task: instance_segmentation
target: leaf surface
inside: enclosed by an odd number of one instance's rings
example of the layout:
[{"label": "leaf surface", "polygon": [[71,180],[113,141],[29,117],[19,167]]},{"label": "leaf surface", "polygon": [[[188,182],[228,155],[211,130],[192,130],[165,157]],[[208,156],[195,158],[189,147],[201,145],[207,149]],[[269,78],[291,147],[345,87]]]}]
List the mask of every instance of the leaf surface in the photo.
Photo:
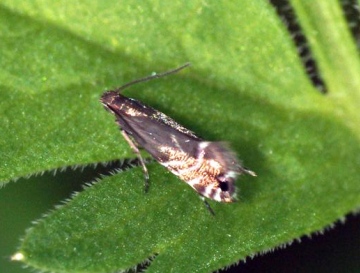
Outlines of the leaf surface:
[{"label": "leaf surface", "polygon": [[[140,77],[174,68],[188,61],[194,66],[170,77],[135,86],[125,91],[125,95],[136,98],[168,115],[208,141],[223,140],[229,142],[246,166],[258,173],[258,178],[242,177],[237,181],[240,201],[233,204],[210,203],[216,213],[216,218],[210,215],[193,190],[156,163],[149,165],[151,185],[149,194],[143,194],[143,175],[138,167],[105,178],[75,196],[71,201],[57,209],[28,230],[19,250],[24,256],[24,263],[41,270],[59,272],[111,272],[132,267],[152,258],[146,272],[211,272],[262,251],[268,250],[299,237],[320,230],[360,206],[359,162],[359,113],[355,110],[358,104],[359,58],[349,37],[331,36],[331,28],[342,34],[348,32],[342,20],[326,20],[333,10],[337,15],[340,7],[292,2],[307,35],[316,28],[318,40],[310,41],[330,91],[328,95],[322,95],[311,85],[303,69],[291,39],[275,12],[266,1],[231,3],[211,3],[206,5],[199,1],[184,3],[136,2],[93,1],[86,4],[61,1],[2,1],[0,12],[3,56],[0,60],[0,106],[2,119],[0,147],[3,159],[0,164],[0,180],[5,182],[49,170],[109,161],[134,156],[121,136],[112,116],[104,111],[99,101],[102,92]],[[330,34],[333,47],[340,46],[347,59],[349,73],[338,73],[339,64],[320,58]]]}]

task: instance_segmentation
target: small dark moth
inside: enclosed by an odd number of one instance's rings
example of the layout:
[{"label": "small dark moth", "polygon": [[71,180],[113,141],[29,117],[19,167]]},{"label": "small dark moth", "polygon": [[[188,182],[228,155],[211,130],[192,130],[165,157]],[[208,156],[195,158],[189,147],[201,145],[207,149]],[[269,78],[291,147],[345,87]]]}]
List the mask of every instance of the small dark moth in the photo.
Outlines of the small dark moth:
[{"label": "small dark moth", "polygon": [[[243,173],[256,176],[254,172],[242,167],[239,163],[234,153],[222,142],[211,142],[205,141],[164,114],[134,99],[128,98],[122,95],[121,91],[133,84],[146,81],[175,73],[190,65],[188,63],[180,67],[160,74],[156,74],[130,82],[115,90],[106,92],[101,96],[101,101],[105,108],[114,114],[123,136],[137,156],[142,166],[145,179],[145,191],[147,191],[149,177],[147,169],[143,159],[139,151],[140,147],[144,148],[151,156],[170,171],[188,184],[203,197],[206,197],[221,202],[231,202],[235,201],[236,195],[234,182],[237,176]],[[203,198],[207,207],[213,215],[214,213],[204,198]]]}]

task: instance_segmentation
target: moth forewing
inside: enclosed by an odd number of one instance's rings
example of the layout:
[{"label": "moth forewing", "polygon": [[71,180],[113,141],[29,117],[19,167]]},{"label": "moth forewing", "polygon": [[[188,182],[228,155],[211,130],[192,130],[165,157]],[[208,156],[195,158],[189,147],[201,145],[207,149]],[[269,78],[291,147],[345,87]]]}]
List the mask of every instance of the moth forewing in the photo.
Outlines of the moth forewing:
[{"label": "moth forewing", "polygon": [[158,161],[162,162],[168,160],[167,152],[164,152],[164,147],[171,147],[176,150],[179,149],[190,154],[195,149],[194,145],[194,141],[201,140],[190,131],[183,127],[167,116],[151,107],[140,103],[139,101],[132,99],[126,97],[113,91],[103,93],[102,102],[106,109],[110,110],[116,116],[116,121],[122,130],[126,131],[134,140],[139,146],[143,148],[149,153]]},{"label": "moth forewing", "polygon": [[172,172],[186,182],[197,191],[201,195],[219,202],[231,202],[235,201],[236,194],[235,189],[234,182],[236,178],[242,171],[242,167],[238,162],[234,154],[228,149],[224,143],[220,142],[215,142],[197,141],[196,148],[192,154],[184,153],[181,151],[173,152],[168,163],[161,163]]}]

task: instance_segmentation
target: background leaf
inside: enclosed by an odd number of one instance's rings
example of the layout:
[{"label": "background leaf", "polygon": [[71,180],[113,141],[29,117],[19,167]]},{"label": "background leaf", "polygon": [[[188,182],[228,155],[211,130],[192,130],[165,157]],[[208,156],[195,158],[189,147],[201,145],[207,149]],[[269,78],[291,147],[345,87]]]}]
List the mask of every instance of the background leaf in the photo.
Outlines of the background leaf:
[{"label": "background leaf", "polygon": [[143,178],[140,169],[136,168],[104,179],[75,196],[73,200],[51,213],[28,231],[20,247],[26,264],[42,270],[62,272],[108,272],[128,268],[152,258],[148,272],[209,272],[231,264],[250,255],[266,250],[321,229],[360,206],[359,171],[359,115],[356,111],[358,96],[359,61],[349,36],[331,36],[333,47],[340,45],[346,55],[349,73],[337,74],[338,64],[320,58],[331,29],[347,34],[343,19],[331,21],[331,14],[339,14],[339,7],[323,5],[306,6],[294,1],[294,6],[308,36],[316,29],[320,41],[310,39],[330,90],[327,96],[318,93],[307,79],[290,38],[274,11],[267,2],[229,3],[168,3],[164,6],[156,1],[140,4],[130,1],[116,4],[112,1],[68,4],[64,1],[2,1],[0,13],[2,41],[0,109],[4,118],[1,128],[1,152],[4,157],[0,166],[0,179],[4,182],[48,170],[110,161],[114,159],[133,156],[127,144],[123,141],[111,116],[103,110],[98,100],[103,90],[113,88],[133,79],[150,74],[153,70],[163,71],[190,61],[194,66],[174,76],[134,87],[124,94],[137,98],[162,111],[208,140],[226,140],[250,168],[258,173],[258,178],[243,177],[238,183],[241,201],[234,204],[210,203],[217,215],[212,218],[192,190],[157,164],[150,164],[151,186],[149,194],[143,194]]}]

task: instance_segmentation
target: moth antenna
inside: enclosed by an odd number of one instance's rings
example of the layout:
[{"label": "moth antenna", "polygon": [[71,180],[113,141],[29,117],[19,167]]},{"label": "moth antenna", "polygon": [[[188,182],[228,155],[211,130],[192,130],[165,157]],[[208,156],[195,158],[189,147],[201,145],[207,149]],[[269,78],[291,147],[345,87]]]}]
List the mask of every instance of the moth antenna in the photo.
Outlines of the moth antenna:
[{"label": "moth antenna", "polygon": [[121,93],[121,91],[132,85],[143,82],[149,81],[156,78],[160,78],[168,75],[176,73],[185,68],[191,65],[192,64],[188,62],[181,66],[177,68],[161,73],[153,73],[152,75],[142,78],[132,81],[114,90],[117,92]]}]

